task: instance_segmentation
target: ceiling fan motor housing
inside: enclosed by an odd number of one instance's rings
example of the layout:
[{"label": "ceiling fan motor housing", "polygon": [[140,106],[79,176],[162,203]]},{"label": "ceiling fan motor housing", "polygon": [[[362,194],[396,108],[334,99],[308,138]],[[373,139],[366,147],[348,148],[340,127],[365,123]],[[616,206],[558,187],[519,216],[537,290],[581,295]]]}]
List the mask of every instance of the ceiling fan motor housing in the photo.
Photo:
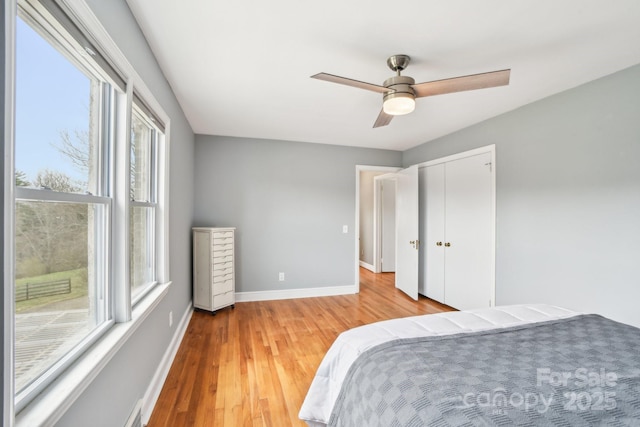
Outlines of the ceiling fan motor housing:
[{"label": "ceiling fan motor housing", "polygon": [[391,90],[391,91],[384,94],[385,97],[392,94],[397,93],[408,93],[415,96],[415,93],[411,86],[411,85],[415,84],[415,80],[411,77],[407,76],[394,76],[389,78],[384,81],[383,86]]}]

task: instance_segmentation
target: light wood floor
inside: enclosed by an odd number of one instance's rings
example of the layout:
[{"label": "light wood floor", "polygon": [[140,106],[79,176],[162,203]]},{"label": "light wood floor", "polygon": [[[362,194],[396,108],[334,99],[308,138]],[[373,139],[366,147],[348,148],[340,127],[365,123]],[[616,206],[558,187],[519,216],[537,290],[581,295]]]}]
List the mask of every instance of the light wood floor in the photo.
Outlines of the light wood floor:
[{"label": "light wood floor", "polygon": [[150,420],[148,427],[201,426],[305,426],[297,415],[316,370],[324,355],[339,333],[353,327],[386,319],[446,311],[452,309],[421,296],[417,303],[394,288],[394,273],[375,274],[361,268],[360,294],[353,295],[258,302],[237,303],[234,309],[223,309],[213,316],[209,313],[196,311],[193,315]]}]

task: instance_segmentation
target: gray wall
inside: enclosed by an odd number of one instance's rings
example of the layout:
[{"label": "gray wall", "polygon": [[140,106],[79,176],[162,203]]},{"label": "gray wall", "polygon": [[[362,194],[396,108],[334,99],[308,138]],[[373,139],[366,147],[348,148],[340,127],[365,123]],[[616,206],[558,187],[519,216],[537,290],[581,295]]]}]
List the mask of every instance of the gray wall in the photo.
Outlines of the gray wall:
[{"label": "gray wall", "polygon": [[[196,135],[195,192],[195,226],[237,226],[236,257],[237,263],[236,292],[244,292],[354,285],[355,245],[355,165],[400,166],[401,152],[306,143]],[[278,272],[285,272],[285,282],[278,282]],[[350,231],[346,234],[342,233],[342,225],[348,225]]]},{"label": "gray wall", "polygon": [[[170,148],[170,198],[169,217],[170,275],[173,282],[168,294],[59,422],[58,426],[76,426],[87,425],[87,419],[95,426],[123,426],[136,401],[143,396],[176,329],[177,324],[191,300],[191,264],[190,231],[193,209],[193,190],[194,135],[174,95],[164,77],[124,0],[88,0],[88,4],[142,78],[171,119]],[[168,312],[173,310],[174,324],[172,328],[168,327]]]},{"label": "gray wall", "polygon": [[402,161],[405,166],[490,144],[496,144],[497,214],[496,304],[549,303],[587,312],[597,312],[618,320],[640,326],[640,311],[637,306],[640,296],[640,66],[635,66],[612,75],[537,102],[404,152]]}]

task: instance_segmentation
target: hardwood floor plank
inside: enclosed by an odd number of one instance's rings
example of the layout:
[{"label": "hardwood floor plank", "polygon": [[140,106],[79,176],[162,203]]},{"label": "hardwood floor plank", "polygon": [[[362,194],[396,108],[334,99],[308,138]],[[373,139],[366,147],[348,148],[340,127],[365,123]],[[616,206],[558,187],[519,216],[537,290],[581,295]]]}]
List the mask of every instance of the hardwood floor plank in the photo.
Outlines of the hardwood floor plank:
[{"label": "hardwood floor plank", "polygon": [[190,426],[258,426],[263,427],[306,426],[298,417],[298,413],[315,372],[327,350],[341,332],[354,327],[387,319],[448,311],[453,309],[421,296],[415,302],[394,287],[394,273],[375,274],[360,268],[360,293],[353,295],[241,303],[237,303],[235,309],[224,309],[214,315],[198,311],[194,313],[152,414],[148,427]]}]

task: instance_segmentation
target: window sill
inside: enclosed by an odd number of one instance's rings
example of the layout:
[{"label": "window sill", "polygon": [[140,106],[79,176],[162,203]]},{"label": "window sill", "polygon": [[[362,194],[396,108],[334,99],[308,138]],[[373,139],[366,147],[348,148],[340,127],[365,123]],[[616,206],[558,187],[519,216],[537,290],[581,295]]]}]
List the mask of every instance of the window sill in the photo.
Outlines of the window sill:
[{"label": "window sill", "polygon": [[102,370],[160,302],[168,292],[171,282],[160,284],[153,288],[133,309],[131,322],[115,324],[111,329],[64,373],[52,383],[20,412],[16,416],[15,427],[29,427],[55,424],[81,395]]}]

